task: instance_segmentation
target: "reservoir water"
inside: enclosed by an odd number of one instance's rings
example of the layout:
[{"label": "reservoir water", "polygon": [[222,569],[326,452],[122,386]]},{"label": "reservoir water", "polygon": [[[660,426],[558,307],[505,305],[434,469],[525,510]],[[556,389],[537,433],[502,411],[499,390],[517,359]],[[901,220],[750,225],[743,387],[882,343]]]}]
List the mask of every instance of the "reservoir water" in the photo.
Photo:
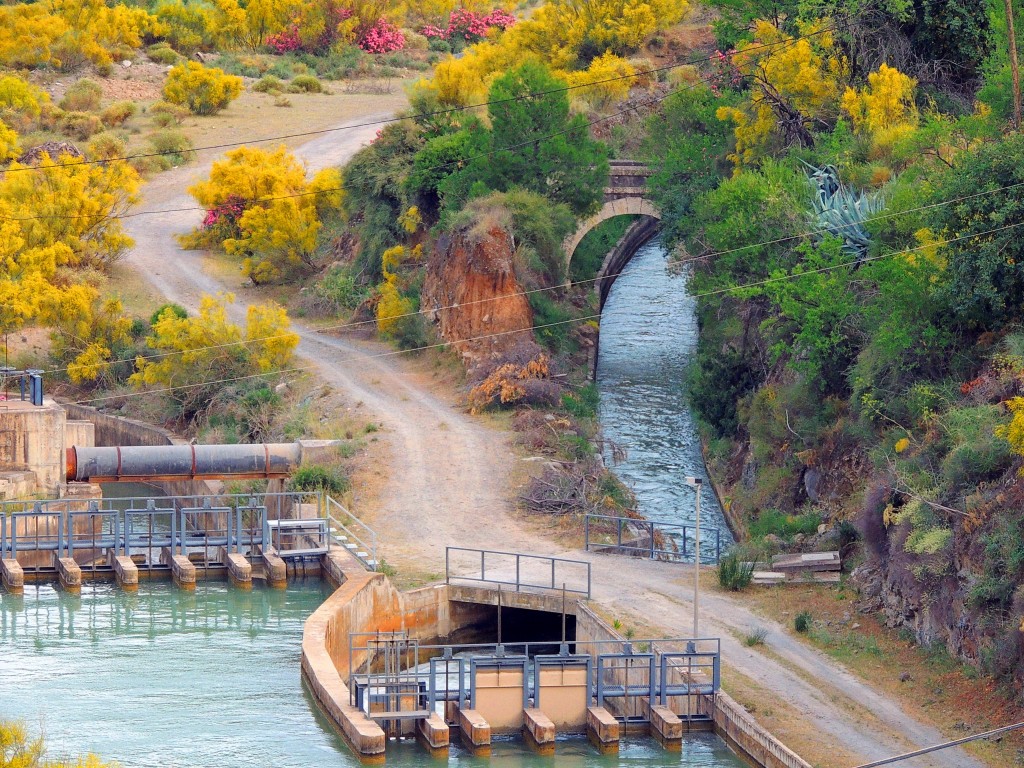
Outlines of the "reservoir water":
[{"label": "reservoir water", "polygon": [[[221,583],[200,583],[192,594],[165,582],[143,583],[134,595],[106,583],[85,584],[79,596],[48,586],[27,586],[22,597],[0,592],[0,718],[23,719],[32,733],[45,732],[52,756],[94,752],[127,768],[357,767],[361,765],[316,708],[301,683],[299,662],[303,621],[328,594],[319,579],[292,583],[286,591],[255,588],[249,593]],[[538,756],[517,739],[496,742],[489,757],[476,757],[453,745],[447,765],[522,768],[576,766],[650,768],[741,768],[744,764],[713,734],[688,735],[681,753],[668,752],[648,738],[625,741],[618,755],[600,755],[584,738],[559,741],[555,756]],[[443,764],[412,741],[388,744],[388,765],[434,767]]]},{"label": "reservoir water", "polygon": [[[626,460],[614,466],[614,471],[636,494],[639,512],[646,518],[662,522],[692,524],[695,520],[695,491],[684,483],[685,476],[703,477],[701,524],[719,528],[723,552],[733,541],[717,499],[709,485],[696,425],[688,406],[684,385],[687,366],[695,353],[697,340],[696,300],[687,294],[687,273],[668,269],[668,253],[657,237],[641,247],[612,286],[604,308],[600,330],[597,383],[600,394],[600,418],[604,437],[626,450]],[[713,554],[711,536],[701,536],[705,556]],[[606,458],[612,467],[610,451]]]}]

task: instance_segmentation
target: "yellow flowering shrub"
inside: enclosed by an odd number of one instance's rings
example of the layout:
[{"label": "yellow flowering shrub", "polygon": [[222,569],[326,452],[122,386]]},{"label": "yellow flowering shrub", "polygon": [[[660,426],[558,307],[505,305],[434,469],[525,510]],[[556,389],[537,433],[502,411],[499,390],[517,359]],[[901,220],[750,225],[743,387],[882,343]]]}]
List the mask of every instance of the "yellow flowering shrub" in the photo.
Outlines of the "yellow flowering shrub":
[{"label": "yellow flowering shrub", "polygon": [[912,133],[917,125],[919,116],[914,99],[916,80],[883,63],[877,71],[869,74],[867,86],[861,89],[847,88],[842,98],[842,108],[851,118],[855,131],[871,137],[876,146],[883,148],[891,147],[896,141]]},{"label": "yellow flowering shrub", "polygon": [[227,74],[218,68],[208,68],[197,62],[188,61],[173,67],[170,71],[163,89],[164,99],[170,103],[186,106],[193,113],[199,115],[210,115],[220,111],[242,93],[242,78]]}]

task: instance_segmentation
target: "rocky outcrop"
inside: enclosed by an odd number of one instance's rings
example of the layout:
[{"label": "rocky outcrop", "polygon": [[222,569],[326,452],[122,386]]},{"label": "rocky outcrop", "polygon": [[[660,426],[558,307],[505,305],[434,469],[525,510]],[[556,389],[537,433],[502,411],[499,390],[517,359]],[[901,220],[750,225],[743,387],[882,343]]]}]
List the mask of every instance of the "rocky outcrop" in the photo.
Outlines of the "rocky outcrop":
[{"label": "rocky outcrop", "polygon": [[498,224],[468,228],[439,238],[429,259],[421,297],[421,306],[426,315],[439,326],[441,336],[455,345],[469,370],[488,370],[496,363],[512,358],[517,348],[534,344],[532,332],[533,317],[531,307],[515,274],[513,263],[514,247],[510,233]]}]

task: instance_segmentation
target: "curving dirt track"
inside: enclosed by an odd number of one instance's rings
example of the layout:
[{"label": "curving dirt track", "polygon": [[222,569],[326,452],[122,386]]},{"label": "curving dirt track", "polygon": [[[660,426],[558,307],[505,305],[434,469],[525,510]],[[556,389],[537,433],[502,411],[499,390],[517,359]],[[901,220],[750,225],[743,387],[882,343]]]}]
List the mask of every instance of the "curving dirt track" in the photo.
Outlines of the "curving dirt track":
[{"label": "curving dirt track", "polygon": [[[296,324],[301,340],[298,352],[302,362],[384,427],[382,435],[390,458],[385,484],[374,508],[356,510],[386,537],[382,550],[389,562],[420,572],[443,569],[445,545],[454,545],[555,554],[561,549],[513,515],[511,479],[516,459],[504,434],[481,423],[424,384],[418,374],[382,345],[329,336]],[[789,705],[813,733],[835,745],[836,767],[849,758],[874,759],[944,740],[937,730],[912,720],[893,703],[825,656],[792,639],[783,628],[754,615],[738,601],[712,594],[702,598],[703,635],[721,635],[726,664]],[[595,599],[607,610],[677,637],[691,633],[692,590],[679,567],[618,557],[593,556]],[[200,210],[128,218],[126,226],[136,243],[127,260],[165,297],[193,309],[202,295],[229,288],[204,271],[202,253],[181,251],[173,237],[194,227],[203,218]],[[344,162],[376,134],[376,126],[331,132],[301,146],[297,152],[312,170]],[[191,207],[194,203],[183,190],[209,171],[210,159],[196,165],[163,174],[146,186],[139,210]],[[981,768],[981,763],[957,749],[903,763],[910,768]],[[770,631],[764,650],[746,647],[737,638],[754,626],[764,626]],[[231,308],[237,318],[245,314],[243,301]],[[355,123],[384,116],[362,115]],[[583,554],[575,551],[563,555],[578,558]]]}]

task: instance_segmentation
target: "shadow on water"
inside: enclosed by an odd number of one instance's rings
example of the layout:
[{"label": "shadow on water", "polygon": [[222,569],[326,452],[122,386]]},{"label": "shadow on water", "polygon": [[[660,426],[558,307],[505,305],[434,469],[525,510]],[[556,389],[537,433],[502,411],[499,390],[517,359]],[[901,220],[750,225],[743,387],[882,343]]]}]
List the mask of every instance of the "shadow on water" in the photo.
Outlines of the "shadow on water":
[{"label": "shadow on water", "polygon": [[636,494],[641,515],[660,522],[693,524],[695,517],[694,491],[682,481],[687,475],[704,478],[706,486],[702,495],[702,526],[719,527],[723,549],[733,542],[720,506],[708,484],[696,423],[687,403],[685,388],[686,370],[697,348],[696,300],[687,294],[687,273],[670,273],[667,267],[667,253],[658,237],[641,247],[612,287],[602,316],[597,381],[601,397],[600,414],[604,437],[626,450],[626,460],[614,466],[614,471]]}]

